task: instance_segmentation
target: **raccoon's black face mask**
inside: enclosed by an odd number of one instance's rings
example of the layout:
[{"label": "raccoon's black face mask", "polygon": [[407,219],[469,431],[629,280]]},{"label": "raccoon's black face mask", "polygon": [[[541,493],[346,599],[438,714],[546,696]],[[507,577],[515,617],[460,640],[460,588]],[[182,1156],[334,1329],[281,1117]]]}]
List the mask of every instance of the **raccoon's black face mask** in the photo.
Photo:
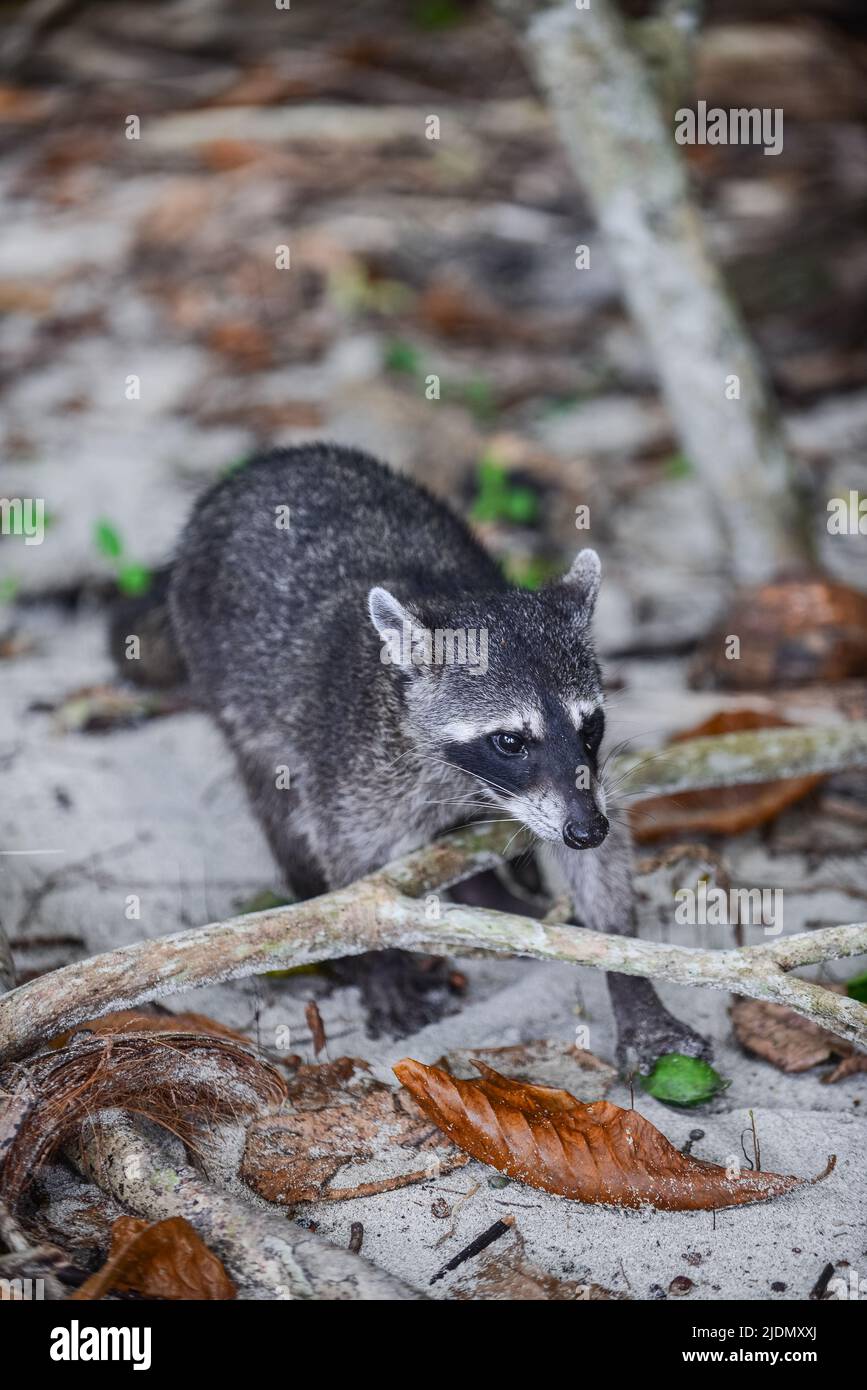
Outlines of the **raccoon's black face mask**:
[{"label": "raccoon's black face mask", "polygon": [[405,606],[383,588],[370,591],[370,616],[383,644],[380,658],[403,678],[408,721],[423,751],[437,753],[444,761],[466,772],[479,799],[494,805],[544,839],[578,849],[598,847],[608,832],[603,789],[598,779],[598,755],[604,731],[601,679],[588,631],[599,583],[599,563],[594,551],[582,551],[563,581],[537,592],[506,590],[445,605],[414,600]]}]

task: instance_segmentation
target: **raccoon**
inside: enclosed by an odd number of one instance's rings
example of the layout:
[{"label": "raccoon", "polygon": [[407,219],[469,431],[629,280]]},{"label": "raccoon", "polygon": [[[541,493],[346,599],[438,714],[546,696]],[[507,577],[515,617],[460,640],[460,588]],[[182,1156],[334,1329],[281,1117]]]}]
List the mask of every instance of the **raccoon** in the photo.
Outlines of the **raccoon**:
[{"label": "raccoon", "polygon": [[[600,578],[597,553],[582,549],[563,578],[535,592],[513,587],[462,521],[426,490],[358,450],[318,443],[266,453],[219,483],[199,501],[181,538],[167,588],[171,631],[195,700],[211,713],[234,751],[250,800],[288,885],[300,899],[345,885],[460,823],[494,818],[526,827],[559,863],[574,904],[574,921],[603,932],[634,932],[630,840],[623,820],[609,814],[600,762],[605,720],[602,678],[590,634]],[[609,986],[617,1021],[621,1065],[646,1064],[665,1052],[708,1055],[705,1041],[665,1011],[647,980],[611,974]],[[392,1032],[402,1029],[399,1004],[390,1018]],[[279,769],[288,771],[289,790],[277,786]]]}]

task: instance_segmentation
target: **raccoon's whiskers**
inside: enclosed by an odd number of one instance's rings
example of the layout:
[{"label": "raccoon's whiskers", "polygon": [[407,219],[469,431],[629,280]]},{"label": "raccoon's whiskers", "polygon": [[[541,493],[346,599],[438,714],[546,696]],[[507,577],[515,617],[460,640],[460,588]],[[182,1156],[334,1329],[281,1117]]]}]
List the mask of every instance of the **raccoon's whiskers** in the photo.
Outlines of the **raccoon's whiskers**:
[{"label": "raccoon's whiskers", "polygon": [[470,771],[450,762],[449,760],[437,759],[445,766],[450,767],[467,775],[474,778],[485,786],[490,788],[507,796],[511,797],[513,794],[510,790],[491,781],[480,774]]}]

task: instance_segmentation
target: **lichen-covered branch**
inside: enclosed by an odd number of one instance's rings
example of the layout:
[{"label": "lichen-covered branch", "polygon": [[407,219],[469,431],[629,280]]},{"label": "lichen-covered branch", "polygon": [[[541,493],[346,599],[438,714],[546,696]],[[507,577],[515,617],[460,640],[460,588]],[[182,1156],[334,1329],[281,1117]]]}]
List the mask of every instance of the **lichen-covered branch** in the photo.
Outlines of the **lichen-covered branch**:
[{"label": "lichen-covered branch", "polygon": [[483,950],[498,954],[527,956],[741,993],[750,997],[781,1002],[852,1041],[867,1044],[867,1007],[787,975],[777,960],[805,962],[867,953],[867,924],[828,928],[779,943],[730,950],[712,950],[638,940],[566,925],[542,923],[521,916],[442,903],[439,920],[431,920],[426,902],[397,893],[382,873],[340,891],[307,902],[233,919],[168,937],[141,942],[44,976],[7,995],[0,1003],[0,1059],[22,1055],[48,1036],[104,1013],[203,985],[379,949],[396,948],[427,952]]},{"label": "lichen-covered branch", "polygon": [[612,770],[612,782],[618,782],[631,798],[646,798],[685,791],[758,783],[867,766],[867,721],[862,720],[830,725],[808,725],[791,728],[771,728],[693,739],[673,744],[656,754],[630,754],[617,759]]},{"label": "lichen-covered branch", "polygon": [[[841,926],[737,950],[721,951],[643,941],[442,902],[439,920],[432,920],[424,897],[499,861],[505,843],[501,828],[486,826],[459,832],[347,887],[306,902],[233,919],[121,948],[35,979],[0,998],[0,1060],[24,1055],[46,1038],[99,1015],[200,986],[383,948],[462,953],[478,950],[556,960],[782,1002],[842,1036],[862,1044],[867,1042],[867,1008],[786,973],[791,967],[867,952],[867,925]],[[677,744],[655,759],[620,759],[613,776],[627,775],[623,786],[641,796],[867,765],[867,721],[839,725],[752,731]]]},{"label": "lichen-covered branch", "polygon": [[73,1151],[83,1172],[128,1209],[151,1222],[178,1216],[187,1219],[208,1246],[223,1260],[242,1298],[267,1300],[296,1299],[387,1301],[417,1300],[423,1295],[356,1253],[333,1244],[285,1218],[285,1214],[265,1210],[208,1182],[199,1172],[168,1151],[164,1143],[143,1133],[128,1117],[117,1112],[105,1112],[84,1124]]},{"label": "lichen-covered branch", "polygon": [[742,582],[759,582],[779,570],[808,563],[811,549],[799,502],[797,473],[785,444],[758,357],[711,256],[698,212],[690,196],[685,164],[674,139],[674,126],[662,114],[648,63],[630,38],[614,0],[596,0],[580,10],[571,0],[498,0],[498,4],[520,33],[578,181],[588,193],[608,252],[614,261],[628,304],[646,339],[683,446],[715,500],[727,532],[733,573]]}]

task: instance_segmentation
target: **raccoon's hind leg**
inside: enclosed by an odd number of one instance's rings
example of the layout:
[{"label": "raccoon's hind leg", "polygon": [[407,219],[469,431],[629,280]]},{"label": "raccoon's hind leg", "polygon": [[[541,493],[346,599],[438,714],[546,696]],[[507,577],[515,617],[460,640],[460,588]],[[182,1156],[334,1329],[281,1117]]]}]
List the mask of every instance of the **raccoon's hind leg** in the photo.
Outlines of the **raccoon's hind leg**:
[{"label": "raccoon's hind leg", "polygon": [[[576,923],[597,930],[624,935],[636,935],[631,846],[628,830],[615,822],[606,840],[596,849],[584,851],[558,850],[557,858],[567,877]],[[622,1074],[649,1071],[658,1057],[672,1052],[708,1059],[713,1055],[710,1042],[670,1013],[661,1002],[652,983],[643,977],[608,972],[607,981],[617,1028],[617,1061]]]},{"label": "raccoon's hind leg", "polygon": [[444,957],[423,955],[396,949],[388,949],[337,959],[331,962],[329,973],[342,984],[358,986],[366,1010],[368,1035],[374,1039],[384,1034],[398,1038],[408,1036],[437,1021],[455,1009],[451,999],[455,986],[453,982],[454,967]]}]

